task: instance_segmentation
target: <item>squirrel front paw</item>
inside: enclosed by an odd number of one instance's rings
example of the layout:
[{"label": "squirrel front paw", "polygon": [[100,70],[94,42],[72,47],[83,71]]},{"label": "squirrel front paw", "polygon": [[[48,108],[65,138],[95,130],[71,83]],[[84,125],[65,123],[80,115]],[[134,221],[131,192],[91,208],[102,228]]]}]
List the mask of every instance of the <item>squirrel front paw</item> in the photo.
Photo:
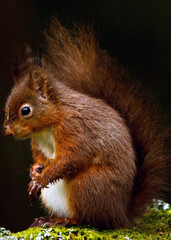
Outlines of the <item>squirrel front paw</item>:
[{"label": "squirrel front paw", "polygon": [[28,189],[28,193],[29,201],[31,202],[39,197],[41,190],[41,188],[44,186],[40,183],[39,183],[40,178],[42,171],[43,173],[44,168],[45,168],[43,163],[41,162],[37,163],[35,163],[30,169],[30,176],[32,180],[29,184]]},{"label": "squirrel front paw", "polygon": [[45,168],[44,163],[41,162],[37,164],[36,162],[30,169],[30,175],[31,179],[35,179],[36,177],[40,176],[40,175],[43,171]]},{"label": "squirrel front paw", "polygon": [[33,179],[29,184],[28,189],[28,193],[29,201],[31,202],[39,197],[39,196],[41,192],[42,187],[43,189],[43,185],[39,183],[36,179]]}]

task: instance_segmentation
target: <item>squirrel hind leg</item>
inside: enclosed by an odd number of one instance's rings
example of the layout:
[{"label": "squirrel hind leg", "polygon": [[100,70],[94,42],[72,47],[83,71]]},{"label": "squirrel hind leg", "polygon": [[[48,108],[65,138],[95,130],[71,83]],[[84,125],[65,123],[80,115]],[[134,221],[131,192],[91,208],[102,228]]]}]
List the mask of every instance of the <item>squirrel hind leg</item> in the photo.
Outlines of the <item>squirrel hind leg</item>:
[{"label": "squirrel hind leg", "polygon": [[88,169],[87,169],[81,173],[81,172],[74,178],[69,180],[67,185],[68,189],[68,199],[69,205],[72,215],[76,219],[80,219],[83,223],[87,224],[91,224],[93,226],[97,226],[103,228],[125,228],[131,225],[127,215],[127,208],[129,196],[131,190],[130,186],[125,184],[124,188],[124,184],[120,183],[118,179],[113,178],[113,173],[108,166],[97,166],[93,165]]},{"label": "squirrel hind leg", "polygon": [[48,227],[55,226],[59,225],[64,227],[69,226],[77,225],[81,223],[75,219],[71,218],[52,217],[46,216],[47,217],[42,217],[36,218],[32,224],[31,224],[29,228],[38,227],[43,227],[47,226]]}]

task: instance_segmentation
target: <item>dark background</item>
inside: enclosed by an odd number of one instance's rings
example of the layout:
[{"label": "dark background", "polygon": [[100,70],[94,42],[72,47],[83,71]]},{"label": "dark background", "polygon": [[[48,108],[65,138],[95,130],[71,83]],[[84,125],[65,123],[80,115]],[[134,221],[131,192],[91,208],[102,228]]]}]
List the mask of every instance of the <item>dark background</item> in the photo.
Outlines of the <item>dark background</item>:
[{"label": "dark background", "polygon": [[[56,15],[63,24],[69,27],[73,21],[80,23],[89,24],[93,23],[96,32],[99,37],[101,46],[104,48],[124,66],[140,81],[141,81],[146,89],[151,91],[167,119],[169,125],[171,121],[171,110],[170,106],[171,102],[170,92],[171,88],[169,57],[170,57],[170,17],[171,1],[161,0],[131,0],[133,1],[112,0],[96,1],[82,0],[78,1],[56,0],[0,0],[0,101],[0,125],[3,126],[4,115],[3,111],[5,102],[8,95],[13,84],[10,64],[13,47],[29,43],[33,49],[39,48],[43,41],[42,30],[46,29],[49,23],[51,16]],[[27,186],[29,182],[29,166],[32,162],[30,153],[29,142],[16,141],[0,134],[0,225],[13,231],[18,231],[27,228],[32,222],[34,217],[46,214],[41,212],[39,203],[30,206],[27,196]]]}]

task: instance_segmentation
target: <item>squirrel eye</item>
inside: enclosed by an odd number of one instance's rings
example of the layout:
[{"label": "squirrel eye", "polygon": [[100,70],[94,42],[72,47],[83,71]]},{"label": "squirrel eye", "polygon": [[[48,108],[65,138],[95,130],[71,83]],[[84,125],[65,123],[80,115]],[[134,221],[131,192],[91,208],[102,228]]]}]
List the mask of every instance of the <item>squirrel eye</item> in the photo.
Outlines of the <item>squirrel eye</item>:
[{"label": "squirrel eye", "polygon": [[31,110],[30,109],[29,107],[23,107],[21,111],[22,115],[24,116],[29,115]]},{"label": "squirrel eye", "polygon": [[26,104],[24,105],[22,105],[21,108],[21,116],[26,117],[31,117],[32,113],[32,107],[30,105]]}]

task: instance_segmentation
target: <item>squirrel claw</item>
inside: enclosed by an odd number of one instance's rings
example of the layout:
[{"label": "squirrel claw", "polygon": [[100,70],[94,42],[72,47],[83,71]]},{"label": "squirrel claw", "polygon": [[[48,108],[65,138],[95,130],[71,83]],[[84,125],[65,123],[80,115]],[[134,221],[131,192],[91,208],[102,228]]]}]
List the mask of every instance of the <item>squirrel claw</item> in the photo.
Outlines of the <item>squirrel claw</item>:
[{"label": "squirrel claw", "polygon": [[33,201],[39,197],[41,190],[43,186],[36,181],[37,180],[33,180],[29,183],[28,192],[29,201],[32,203],[32,201]]}]

